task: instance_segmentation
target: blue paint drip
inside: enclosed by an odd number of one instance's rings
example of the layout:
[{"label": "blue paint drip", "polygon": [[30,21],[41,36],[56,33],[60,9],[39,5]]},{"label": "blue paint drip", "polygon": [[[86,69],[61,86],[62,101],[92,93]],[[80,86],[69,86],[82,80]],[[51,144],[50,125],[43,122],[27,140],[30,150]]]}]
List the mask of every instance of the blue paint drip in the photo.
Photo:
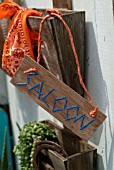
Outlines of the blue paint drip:
[{"label": "blue paint drip", "polygon": [[[77,114],[78,116],[78,111],[80,107],[78,106],[73,106],[69,107],[66,111],[66,121],[76,118]],[[76,109],[76,116],[69,117],[68,115],[68,111],[72,109]]]},{"label": "blue paint drip", "polygon": [[82,121],[80,125],[80,130],[82,130],[86,128],[88,126],[96,120],[94,119],[90,120],[89,122],[84,125],[83,125],[86,114],[83,114],[77,118],[72,122],[75,123],[77,122],[75,121],[79,121],[77,120],[82,119]]},{"label": "blue paint drip", "polygon": [[30,76],[35,75],[39,75],[39,72],[29,72],[28,75]]},{"label": "blue paint drip", "polygon": [[49,105],[46,100],[46,99],[55,89],[56,88],[52,88],[42,99],[42,101],[47,105],[45,106],[49,107]]},{"label": "blue paint drip", "polygon": [[[64,110],[66,108],[68,100],[66,96],[64,96],[60,98],[56,98],[54,101],[54,104],[52,110],[53,113],[56,112]],[[56,105],[56,101],[60,101],[58,100],[65,100],[64,105],[64,107],[62,108],[55,109]]]},{"label": "blue paint drip", "polygon": [[18,83],[15,85],[20,86],[26,86],[28,84],[26,83]]},{"label": "blue paint drip", "polygon": [[43,82],[39,84],[40,88],[40,90],[36,89],[34,90],[38,93],[39,93],[38,99],[40,99],[41,96],[43,96],[42,90],[44,82]]}]

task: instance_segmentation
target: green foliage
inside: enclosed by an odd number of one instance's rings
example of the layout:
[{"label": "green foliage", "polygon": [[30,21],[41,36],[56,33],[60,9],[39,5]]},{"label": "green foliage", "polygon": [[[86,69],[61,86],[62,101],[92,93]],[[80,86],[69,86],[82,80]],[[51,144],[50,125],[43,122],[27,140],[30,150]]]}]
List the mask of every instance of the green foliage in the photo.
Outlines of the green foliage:
[{"label": "green foliage", "polygon": [[20,162],[21,170],[33,170],[33,161],[34,147],[37,141],[40,140],[48,140],[57,141],[56,134],[55,136],[54,130],[51,129],[48,125],[41,123],[35,122],[35,121],[30,123],[23,125],[25,126],[21,129],[20,134],[18,138],[18,146],[17,144],[14,148],[14,152],[19,158]]}]

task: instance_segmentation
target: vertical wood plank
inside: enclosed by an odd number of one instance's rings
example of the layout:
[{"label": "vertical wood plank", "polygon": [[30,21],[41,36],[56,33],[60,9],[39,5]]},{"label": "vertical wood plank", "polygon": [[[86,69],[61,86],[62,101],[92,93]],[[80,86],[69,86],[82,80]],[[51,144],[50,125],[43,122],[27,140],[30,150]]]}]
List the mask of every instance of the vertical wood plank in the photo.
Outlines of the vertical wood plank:
[{"label": "vertical wood plank", "polygon": [[[58,79],[63,80],[62,75],[59,64],[57,56],[57,52],[55,47],[55,43],[53,37],[52,28],[50,24],[50,20],[49,20],[45,22],[43,26],[42,37],[43,44],[42,53],[41,65],[42,65],[56,76]],[[41,21],[42,18],[36,18],[30,17],[29,20],[29,22],[31,26],[34,30],[38,31],[39,25]]]},{"label": "vertical wood plank", "polygon": [[72,4],[71,6],[71,0],[53,0],[53,7],[56,8],[60,8],[71,9]]},{"label": "vertical wood plank", "polygon": [[[54,29],[54,33],[57,51],[58,51],[58,58],[62,72],[63,80],[65,83],[80,94],[83,95],[83,90],[79,82],[79,80],[77,72],[77,68],[72,50],[71,45],[68,34],[61,21],[56,18],[52,21],[52,22]],[[84,46],[85,24],[85,13],[83,12],[73,12],[72,14],[68,13],[67,15],[63,15],[63,18],[68,25],[70,29],[73,36],[74,42],[77,52],[79,59],[80,66],[83,80],[84,78],[84,58],[85,50]]]},{"label": "vertical wood plank", "polygon": [[[83,96],[83,90],[79,82],[79,80],[77,72],[77,68],[74,56],[72,50],[71,45],[68,34],[62,22],[55,17],[53,19],[53,16],[50,20],[49,18],[48,21],[44,23],[43,28],[42,39],[44,44],[44,48],[42,48],[42,55],[43,63],[41,60],[41,65],[42,65],[55,75],[55,76],[61,80],[62,80],[69,86]],[[83,12],[69,11],[64,11],[66,10],[62,11],[62,16],[65,21],[68,25],[71,30],[74,39],[74,43],[76,48],[79,59],[80,66],[83,80],[84,78],[84,60],[85,48],[84,44],[85,30],[85,13]],[[38,31],[39,24],[41,20],[40,20],[39,16],[38,18],[29,17],[29,21],[32,28]]]}]

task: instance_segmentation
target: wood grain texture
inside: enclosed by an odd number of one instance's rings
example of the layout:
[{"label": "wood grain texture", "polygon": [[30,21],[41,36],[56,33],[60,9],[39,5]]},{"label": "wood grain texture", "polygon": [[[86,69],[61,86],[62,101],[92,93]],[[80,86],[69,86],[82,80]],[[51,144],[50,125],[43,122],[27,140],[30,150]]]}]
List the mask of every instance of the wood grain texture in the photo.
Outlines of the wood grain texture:
[{"label": "wood grain texture", "polygon": [[43,170],[56,170],[54,168],[47,163],[42,161],[42,166]]},{"label": "wood grain texture", "polygon": [[67,165],[65,162],[67,161],[67,158],[65,158],[56,152],[50,151],[49,152],[49,156],[51,160],[55,170],[68,170]]},{"label": "wood grain texture", "polygon": [[[63,25],[56,17],[52,17],[45,22],[43,28],[42,36],[42,40],[44,44],[42,47],[42,52],[41,65],[47,69],[59,79],[63,81],[74,90],[76,91],[83,96],[83,90],[79,82],[78,76],[77,74],[77,70],[73,53],[71,47],[69,39],[68,34]],[[84,50],[85,46],[84,48],[85,22],[85,13],[83,12],[79,12],[68,10],[69,11],[63,10],[62,11],[62,16],[70,28],[74,39],[74,43],[77,50],[78,55],[81,68],[81,72],[84,80]],[[30,17],[29,16],[28,21],[30,25],[34,30],[38,31],[40,22],[42,18],[40,17]],[[2,56],[3,45],[4,41],[4,37],[1,36],[1,40],[0,55]],[[42,12],[43,12],[44,16],[46,15],[46,11],[42,9],[37,9]],[[7,31],[8,26],[8,24],[4,26]],[[2,26],[1,29],[1,34],[2,34],[3,30]],[[37,49],[36,51],[36,57],[37,55]]]},{"label": "wood grain texture", "polygon": [[53,7],[56,8],[60,8],[71,9],[72,7],[71,0],[53,0]]},{"label": "wood grain texture", "polygon": [[[57,56],[57,53],[54,42],[52,35],[53,34],[52,32],[52,28],[50,24],[50,21],[49,20],[45,22],[43,26],[42,37],[43,44],[44,44],[42,48],[40,49],[42,50],[41,65],[42,65],[51,72],[57,77],[61,80],[63,80],[62,77],[62,75],[60,67]],[[38,31],[38,28],[42,18],[36,18],[30,17],[29,20],[29,22],[31,26],[34,30]],[[44,14],[45,14],[45,11],[41,10]],[[56,66],[56,70],[55,68]],[[36,55],[37,57],[37,54]]]},{"label": "wood grain texture", "polygon": [[[55,132],[59,132],[57,133],[56,134],[58,139],[62,139],[65,138],[66,142],[66,143],[64,142],[63,148],[65,148],[64,144],[65,145],[67,145],[67,152],[69,156],[66,158],[63,157],[57,153],[53,151],[48,150],[48,155],[49,157],[52,161],[55,170],[96,170],[96,148],[95,148],[86,142],[82,141],[83,140],[78,140],[76,139],[76,135],[72,134],[70,130],[69,132],[68,129],[64,128],[63,129],[51,122],[52,121],[46,120],[48,121],[43,121],[43,123],[48,124]],[[71,142],[72,138],[74,138],[75,142],[73,143]],[[77,145],[78,147],[76,151],[76,149]],[[71,155],[71,151],[72,149],[72,153]]]},{"label": "wood grain texture", "polygon": [[[69,129],[74,133],[81,138],[85,140],[88,140],[107,117],[104,114],[99,111],[98,110],[97,115],[93,122],[88,126],[82,130],[80,130],[81,126],[81,124],[86,124],[93,119],[89,114],[94,108],[94,106],[90,105],[86,100],[73,90],[61,81],[60,81],[53,75],[44,68],[39,64],[34,61],[29,57],[25,57],[22,63],[11,81],[12,85],[13,84],[20,90],[24,93],[25,93],[37,103],[52,115],[61,122]],[[82,123],[82,119],[77,121],[76,123],[73,123],[72,120],[66,121],[66,110],[73,106],[78,106],[80,107],[78,111],[78,117],[83,115],[81,114],[85,114],[84,122]],[[34,90],[28,91],[28,88],[42,82],[44,82],[43,89],[42,87],[42,92],[43,96],[47,94],[52,88],[56,88],[55,89],[46,99],[49,105],[49,108],[42,100],[42,96],[41,99],[38,99],[38,93]],[[37,77],[33,76],[32,75],[30,85],[24,86],[17,86],[17,83],[21,83],[26,82],[26,78],[27,78],[25,74],[23,74],[24,71],[34,67],[37,68],[37,69],[40,74],[41,75],[35,76]],[[63,97],[64,95],[68,100],[67,105],[63,110],[55,112],[53,110],[54,105],[54,101],[55,99]],[[57,100],[57,104],[54,109],[63,108],[64,104],[63,100],[59,100],[58,102]],[[75,109],[72,111],[70,111],[68,117],[76,116],[76,111]]]},{"label": "wood grain texture", "polygon": [[[55,19],[51,21],[54,28],[53,30],[55,38],[56,47],[58,52],[58,58],[62,72],[63,79],[64,83],[65,83],[80,94],[83,95],[83,90],[79,82],[79,80],[77,72],[77,68],[74,56],[68,34],[62,23],[56,17]],[[84,63],[85,49],[84,45],[85,29],[85,13],[83,12],[71,12],[73,13],[69,13],[62,16],[65,21],[68,25],[71,31],[74,41],[75,46],[79,60],[81,71],[82,77],[84,80]]]},{"label": "wood grain texture", "polygon": [[[42,35],[42,39],[44,43],[44,47],[42,49],[42,56],[41,65],[46,68],[53,74],[73,89],[83,96],[84,93],[82,88],[79,82],[77,71],[77,68],[75,62],[74,56],[72,51],[70,42],[68,34],[66,30],[60,20],[59,21],[56,17],[52,17],[49,19],[44,23]],[[73,36],[74,42],[77,52],[81,69],[82,77],[84,80],[84,61],[85,47],[84,43],[85,31],[85,13],[83,12],[79,12],[68,10],[61,10],[63,18],[68,25],[70,29]],[[39,22],[40,24],[42,18],[38,17],[29,17],[29,22],[32,28],[38,31],[39,26]],[[43,13],[44,17],[46,14],[45,10],[39,10]]]}]

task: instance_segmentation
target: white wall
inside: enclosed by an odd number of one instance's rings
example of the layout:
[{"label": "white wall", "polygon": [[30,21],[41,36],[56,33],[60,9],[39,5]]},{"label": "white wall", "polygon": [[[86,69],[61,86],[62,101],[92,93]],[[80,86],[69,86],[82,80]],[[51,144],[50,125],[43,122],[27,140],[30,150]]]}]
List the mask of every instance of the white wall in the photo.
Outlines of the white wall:
[{"label": "white wall", "polygon": [[99,106],[101,111],[105,113],[107,115],[107,119],[104,123],[99,129],[96,133],[91,140],[91,141],[98,149],[98,166],[97,170],[114,170],[114,84],[114,29],[113,10],[112,3],[113,5],[113,0],[73,0],[73,3],[74,9],[78,10],[82,10],[86,11],[86,80],[87,86],[93,98],[95,105]]},{"label": "white wall", "polygon": [[21,0],[21,3],[25,6],[31,8],[51,8],[52,6],[52,0],[31,0],[33,1],[29,0]]}]

